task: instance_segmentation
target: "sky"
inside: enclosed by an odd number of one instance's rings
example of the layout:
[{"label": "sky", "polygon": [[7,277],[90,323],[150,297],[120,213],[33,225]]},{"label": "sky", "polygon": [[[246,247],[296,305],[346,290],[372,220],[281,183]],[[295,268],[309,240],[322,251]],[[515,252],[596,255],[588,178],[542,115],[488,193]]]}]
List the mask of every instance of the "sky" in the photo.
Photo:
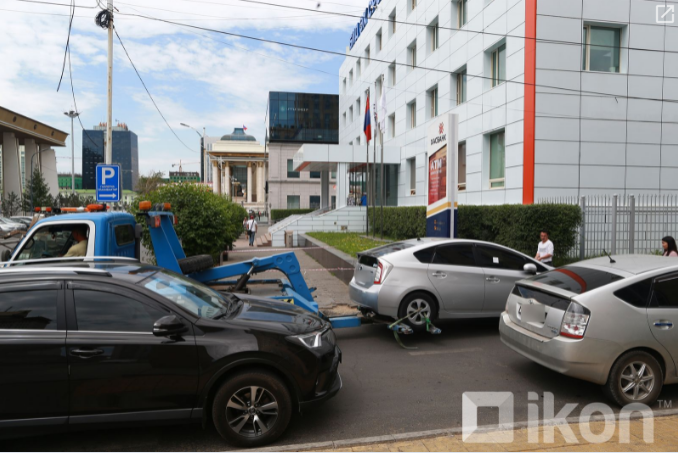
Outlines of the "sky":
[{"label": "sky", "polygon": [[[176,171],[181,159],[184,171],[199,171],[199,138],[195,131],[179,125],[184,122],[201,132],[204,127],[208,136],[221,136],[243,126],[263,144],[265,133],[265,118],[269,91],[288,91],[338,94],[339,85],[338,71],[343,57],[261,42],[149,19],[158,18],[192,26],[287,43],[302,45],[344,53],[358,18],[325,14],[321,11],[361,15],[369,0],[196,0],[114,0],[116,29],[133,62],[163,115],[178,137],[174,135],[154,106],[115,36],[113,54],[113,123],[124,122],[138,136],[140,173]],[[69,133],[71,129],[70,119],[62,113],[75,108],[67,61],[59,90],[70,18],[71,7],[23,0],[0,0],[0,105]],[[95,0],[75,0],[76,7],[70,38],[73,91],[82,123],[87,129],[106,121],[107,31],[96,26],[94,18],[101,8]],[[58,172],[71,172],[71,135],[63,148],[56,148]],[[75,120],[75,170],[80,174],[82,127]],[[309,9],[308,11],[254,3],[261,2]],[[70,0],[34,0],[69,5]]]}]

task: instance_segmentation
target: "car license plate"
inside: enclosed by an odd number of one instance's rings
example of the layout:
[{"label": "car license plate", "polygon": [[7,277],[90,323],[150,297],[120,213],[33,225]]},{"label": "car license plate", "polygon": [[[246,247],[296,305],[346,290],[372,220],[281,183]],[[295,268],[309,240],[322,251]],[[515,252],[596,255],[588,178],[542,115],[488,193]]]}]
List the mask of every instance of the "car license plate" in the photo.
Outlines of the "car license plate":
[{"label": "car license plate", "polygon": [[545,308],[543,304],[531,301],[527,301],[527,302],[520,304],[519,311],[520,309],[520,317],[523,322],[535,322],[543,324],[545,320]]}]

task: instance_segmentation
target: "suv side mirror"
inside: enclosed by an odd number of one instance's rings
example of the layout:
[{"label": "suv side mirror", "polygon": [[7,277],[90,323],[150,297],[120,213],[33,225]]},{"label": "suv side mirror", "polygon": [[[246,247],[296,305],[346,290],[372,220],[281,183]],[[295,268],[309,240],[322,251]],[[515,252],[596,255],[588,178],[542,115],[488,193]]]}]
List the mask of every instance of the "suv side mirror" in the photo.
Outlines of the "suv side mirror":
[{"label": "suv side mirror", "polygon": [[537,273],[537,268],[535,264],[531,263],[526,263],[523,268],[524,272],[528,274],[532,274],[533,275]]},{"label": "suv side mirror", "polygon": [[153,330],[153,335],[160,337],[169,337],[179,335],[188,331],[188,327],[175,315],[169,315],[159,319],[154,323]]}]

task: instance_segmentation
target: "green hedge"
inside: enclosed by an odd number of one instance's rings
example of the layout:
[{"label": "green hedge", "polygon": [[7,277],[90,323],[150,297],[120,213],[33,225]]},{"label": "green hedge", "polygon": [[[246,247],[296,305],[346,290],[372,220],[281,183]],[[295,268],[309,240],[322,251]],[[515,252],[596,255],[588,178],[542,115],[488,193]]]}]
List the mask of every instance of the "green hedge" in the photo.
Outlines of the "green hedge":
[{"label": "green hedge", "polygon": [[[466,206],[458,207],[458,237],[493,242],[518,250],[530,256],[535,255],[541,229],[547,229],[554,244],[556,257],[564,257],[575,244],[576,234],[581,221],[581,212],[579,206],[560,204],[536,204],[532,205]],[[384,235],[389,238],[400,239],[424,237],[426,232],[426,207],[394,207],[384,208]],[[376,233],[380,234],[380,209],[370,210],[370,231],[376,227]]]},{"label": "green hedge", "polygon": [[314,209],[271,209],[271,221],[277,221],[282,220],[290,216],[295,215],[300,215],[310,213],[314,211]]}]

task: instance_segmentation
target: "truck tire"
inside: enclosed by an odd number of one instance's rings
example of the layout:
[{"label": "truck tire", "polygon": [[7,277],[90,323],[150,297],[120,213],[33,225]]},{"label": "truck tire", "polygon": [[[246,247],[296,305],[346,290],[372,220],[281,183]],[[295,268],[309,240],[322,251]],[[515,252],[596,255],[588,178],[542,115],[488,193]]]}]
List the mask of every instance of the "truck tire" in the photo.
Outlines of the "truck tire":
[{"label": "truck tire", "polygon": [[215,395],[212,406],[212,419],[219,434],[228,442],[239,447],[248,448],[253,448],[273,442],[285,431],[290,421],[292,413],[292,399],[289,391],[281,379],[269,372],[262,370],[252,370],[239,373],[227,379]]},{"label": "truck tire", "polygon": [[197,256],[188,257],[183,259],[179,259],[178,262],[181,270],[184,275],[186,275],[205,270],[212,268],[214,264],[212,256],[208,255],[195,255]]}]

